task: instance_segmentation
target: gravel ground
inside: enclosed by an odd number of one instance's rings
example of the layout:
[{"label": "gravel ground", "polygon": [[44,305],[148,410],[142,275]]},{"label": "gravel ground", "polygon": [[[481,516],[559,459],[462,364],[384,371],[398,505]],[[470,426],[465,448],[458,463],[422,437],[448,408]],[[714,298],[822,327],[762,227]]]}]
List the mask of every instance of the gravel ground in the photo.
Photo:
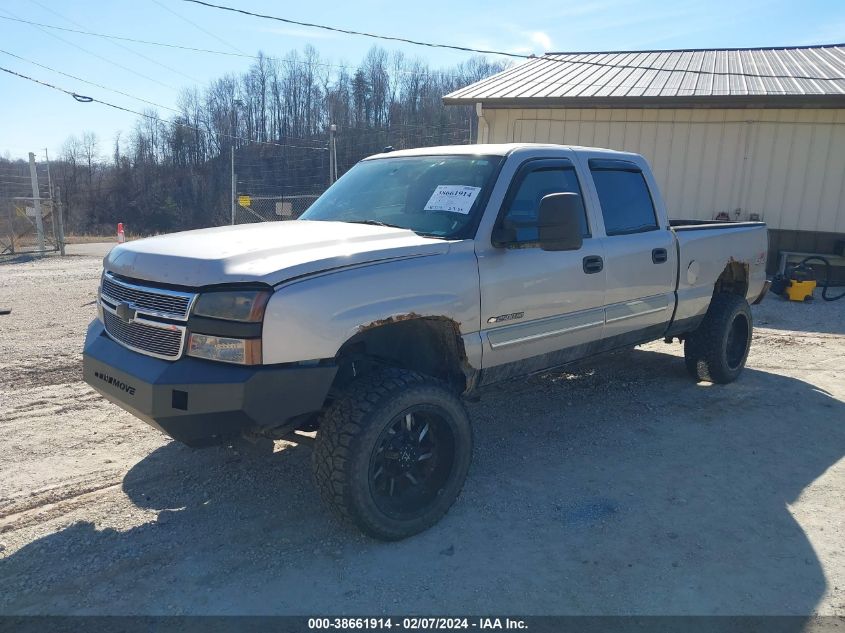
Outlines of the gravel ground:
[{"label": "gravel ground", "polygon": [[696,385],[685,376],[680,346],[654,343],[570,368],[491,388],[480,402],[469,405],[477,440],[474,463],[462,497],[441,524],[418,536],[392,545],[372,541],[333,521],[320,504],[310,478],[309,446],[278,442],[272,455],[247,455],[230,448],[191,450],[172,441],[101,398],[81,381],[80,347],[91,316],[103,248],[85,244],[84,255],[0,264],[0,306],[14,309],[0,323],[0,614],[343,614],[416,613],[845,615],[845,366],[845,304],[788,304],[773,296],[754,308],[758,328],[746,373],[732,386]]}]

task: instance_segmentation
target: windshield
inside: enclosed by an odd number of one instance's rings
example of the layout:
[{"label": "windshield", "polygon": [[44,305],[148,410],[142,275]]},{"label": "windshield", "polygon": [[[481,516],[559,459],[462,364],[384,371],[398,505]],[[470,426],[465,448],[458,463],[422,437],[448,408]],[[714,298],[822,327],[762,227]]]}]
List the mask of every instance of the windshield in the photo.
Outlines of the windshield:
[{"label": "windshield", "polygon": [[362,161],[350,170],[327,190],[299,219],[307,220],[353,222],[392,226],[409,229],[424,235],[446,238],[464,237],[477,222],[481,202],[494,179],[494,175],[502,156],[422,156],[387,158]]}]

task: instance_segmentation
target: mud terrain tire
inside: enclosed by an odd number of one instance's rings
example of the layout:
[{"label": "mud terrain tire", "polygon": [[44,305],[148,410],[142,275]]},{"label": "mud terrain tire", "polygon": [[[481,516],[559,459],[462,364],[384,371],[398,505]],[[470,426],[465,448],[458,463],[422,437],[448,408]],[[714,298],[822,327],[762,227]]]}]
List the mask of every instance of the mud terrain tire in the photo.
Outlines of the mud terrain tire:
[{"label": "mud terrain tire", "polygon": [[368,535],[383,540],[399,540],[427,529],[442,518],[458,497],[470,467],[473,440],[470,421],[460,397],[443,382],[411,370],[388,368],[376,371],[353,382],[345,391],[322,415],[313,457],[313,472],[323,501],[340,517],[355,524]]}]

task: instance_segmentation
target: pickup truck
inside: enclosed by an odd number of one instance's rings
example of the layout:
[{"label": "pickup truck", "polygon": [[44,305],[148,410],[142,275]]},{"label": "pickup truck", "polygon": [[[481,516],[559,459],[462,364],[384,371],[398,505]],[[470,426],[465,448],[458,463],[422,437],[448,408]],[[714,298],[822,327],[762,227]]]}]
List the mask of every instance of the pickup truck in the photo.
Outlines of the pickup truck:
[{"label": "pickup truck", "polygon": [[753,336],[750,305],[766,291],[767,228],[760,222],[670,221],[648,163],[639,155],[602,149],[533,144],[439,147],[387,152],[364,159],[339,179],[297,220],[202,229],[119,244],[107,255],[98,294],[98,317],[89,325],[84,350],[84,379],[102,395],[172,437],[191,446],[225,443],[240,437],[279,439],[314,431],[313,470],[322,499],[337,513],[373,537],[393,541],[420,532],[437,522],[457,499],[470,467],[474,434],[463,402],[499,381],[552,368],[603,352],[658,339],[683,341],[687,369],[694,379],[728,384],[742,372]]}]

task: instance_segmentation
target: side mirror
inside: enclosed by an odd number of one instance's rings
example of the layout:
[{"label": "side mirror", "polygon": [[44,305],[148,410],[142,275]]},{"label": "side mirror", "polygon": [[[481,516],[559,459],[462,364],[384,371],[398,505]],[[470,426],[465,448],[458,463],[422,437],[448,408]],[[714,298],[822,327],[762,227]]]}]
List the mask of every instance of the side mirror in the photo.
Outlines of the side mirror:
[{"label": "side mirror", "polygon": [[580,195],[566,192],[550,194],[543,197],[540,203],[538,218],[538,238],[540,249],[547,251],[579,250],[583,244],[581,221],[584,212]]}]

